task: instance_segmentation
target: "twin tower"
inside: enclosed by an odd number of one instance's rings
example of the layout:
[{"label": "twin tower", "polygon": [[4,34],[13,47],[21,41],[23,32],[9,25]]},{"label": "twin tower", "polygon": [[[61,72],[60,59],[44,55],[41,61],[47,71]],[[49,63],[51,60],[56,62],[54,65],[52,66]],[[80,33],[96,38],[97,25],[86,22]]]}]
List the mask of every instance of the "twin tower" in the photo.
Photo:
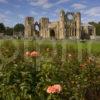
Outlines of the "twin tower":
[{"label": "twin tower", "polygon": [[27,38],[32,37],[39,37],[47,39],[52,38],[59,39],[63,39],[72,37],[76,37],[78,39],[80,38],[81,30],[81,15],[78,11],[77,13],[71,12],[67,12],[66,14],[64,10],[61,10],[60,12],[58,21],[52,22],[49,21],[49,18],[43,17],[38,21],[40,22],[35,21],[33,17],[26,17],[25,22],[25,32],[24,36]]}]

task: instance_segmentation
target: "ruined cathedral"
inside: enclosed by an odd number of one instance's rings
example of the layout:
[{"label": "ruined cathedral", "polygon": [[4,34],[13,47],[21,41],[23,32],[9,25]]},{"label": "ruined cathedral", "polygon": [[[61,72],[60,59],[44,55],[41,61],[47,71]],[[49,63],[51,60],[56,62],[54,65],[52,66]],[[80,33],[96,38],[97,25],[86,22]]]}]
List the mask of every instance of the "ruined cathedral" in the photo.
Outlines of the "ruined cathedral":
[{"label": "ruined cathedral", "polygon": [[[83,33],[84,35],[85,33],[84,37],[87,33],[87,35],[91,36],[89,35],[91,30],[92,37],[93,36],[95,35],[95,29],[92,25],[91,28],[90,26],[88,26],[85,27],[84,25],[81,25],[81,16],[80,12],[75,12],[77,13],[71,12],[66,12],[63,10],[60,11],[60,12],[58,21],[54,22],[50,22],[49,18],[43,17],[38,21],[40,22],[35,21],[33,17],[26,17],[25,22],[25,32],[24,36],[27,38],[32,37],[39,37],[47,39],[53,38],[58,39],[64,39],[73,37],[77,39],[80,39]],[[89,28],[90,27],[90,32],[86,30],[89,30]]]}]

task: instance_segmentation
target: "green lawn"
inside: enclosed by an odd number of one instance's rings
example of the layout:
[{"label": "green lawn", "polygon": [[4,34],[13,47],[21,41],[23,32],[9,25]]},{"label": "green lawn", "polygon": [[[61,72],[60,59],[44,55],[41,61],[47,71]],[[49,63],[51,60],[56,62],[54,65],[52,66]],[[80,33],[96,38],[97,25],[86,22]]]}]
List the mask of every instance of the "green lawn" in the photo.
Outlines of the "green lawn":
[{"label": "green lawn", "polygon": [[77,41],[72,40],[74,41],[68,40],[35,40],[37,41],[31,40],[17,40],[13,39],[15,40],[0,40],[0,44],[1,44],[5,41],[10,41],[8,42],[12,41],[15,46],[18,46],[19,44],[24,46],[25,47],[31,45],[29,46],[34,45],[36,45],[37,48],[39,48],[39,45],[52,45],[54,48],[56,44],[61,44],[63,47],[64,49],[66,46],[70,47],[70,46],[74,48],[75,49],[79,50],[79,51],[83,49],[84,49],[88,50],[86,51],[97,56],[100,56],[100,41],[82,41],[84,42],[80,41],[75,40]]}]

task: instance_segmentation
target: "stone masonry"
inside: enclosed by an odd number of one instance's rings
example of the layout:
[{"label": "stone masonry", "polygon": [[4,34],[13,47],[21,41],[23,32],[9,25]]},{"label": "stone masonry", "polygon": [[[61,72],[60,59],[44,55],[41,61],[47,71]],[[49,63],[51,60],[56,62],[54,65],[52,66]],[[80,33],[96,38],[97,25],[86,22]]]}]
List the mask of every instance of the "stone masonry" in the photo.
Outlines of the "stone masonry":
[{"label": "stone masonry", "polygon": [[[58,21],[54,22],[50,22],[49,18],[43,17],[38,21],[40,22],[35,21],[37,22],[35,22],[33,17],[26,17],[25,22],[25,34],[24,36],[28,38],[31,37],[35,37],[37,36],[43,38],[50,39],[48,38],[61,39],[69,38],[73,37],[77,39],[80,39],[82,33],[81,30],[82,29],[81,26],[81,16],[80,12],[75,12],[77,13],[71,12],[66,12],[63,10],[60,11],[60,12]],[[38,30],[35,28],[38,27]]]}]

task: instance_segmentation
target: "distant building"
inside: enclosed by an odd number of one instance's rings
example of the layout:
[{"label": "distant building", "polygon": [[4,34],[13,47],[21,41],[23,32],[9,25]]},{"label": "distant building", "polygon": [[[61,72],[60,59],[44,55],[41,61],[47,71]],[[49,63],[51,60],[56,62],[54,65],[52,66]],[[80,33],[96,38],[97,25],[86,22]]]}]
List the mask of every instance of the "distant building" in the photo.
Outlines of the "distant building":
[{"label": "distant building", "polygon": [[81,34],[82,38],[89,39],[95,39],[96,35],[96,29],[93,25],[87,24],[81,24]]},{"label": "distant building", "polygon": [[0,38],[3,38],[4,37],[4,33],[0,33]]},{"label": "distant building", "polygon": [[[25,22],[25,32],[24,36],[27,38],[31,37],[35,37],[48,38],[46,39],[50,38],[59,39],[71,38],[73,37],[77,39],[79,39],[83,36],[80,34],[84,34],[82,32],[83,30],[86,31],[86,29],[89,30],[89,28],[85,28],[85,26],[83,25],[81,25],[81,16],[80,12],[75,12],[77,13],[71,12],[66,12],[66,14],[64,10],[61,10],[60,12],[58,21],[52,22],[48,19],[50,18],[42,17],[39,21],[38,23],[36,20],[36,23],[33,17],[26,17]],[[94,31],[90,31],[92,32],[91,34],[95,34]],[[90,30],[89,32],[88,30],[87,34],[89,34]]]}]

